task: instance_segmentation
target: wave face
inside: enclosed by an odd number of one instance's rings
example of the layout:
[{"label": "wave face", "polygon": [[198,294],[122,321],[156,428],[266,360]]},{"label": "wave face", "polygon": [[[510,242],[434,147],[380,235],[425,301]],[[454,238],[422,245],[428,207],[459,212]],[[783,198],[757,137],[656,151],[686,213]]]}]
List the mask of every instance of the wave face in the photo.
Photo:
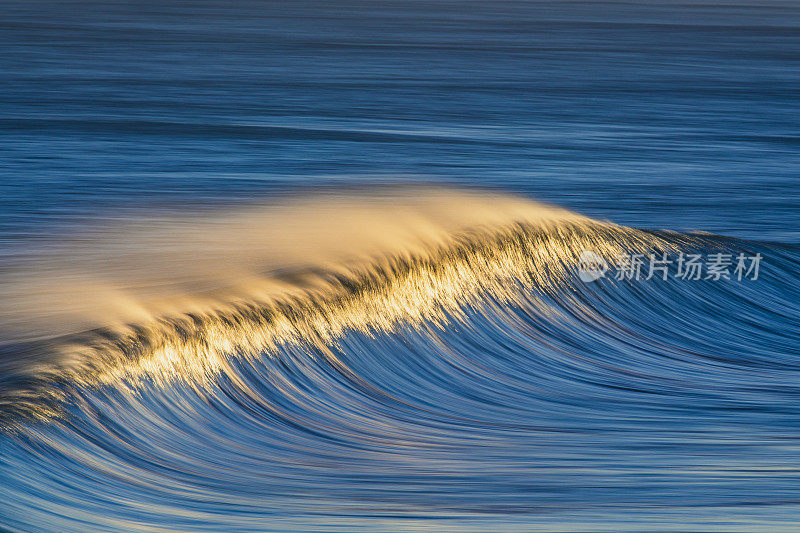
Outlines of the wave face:
[{"label": "wave face", "polygon": [[[799,253],[795,248],[707,235],[644,231],[592,220],[563,210],[497,194],[422,189],[370,195],[336,195],[228,212],[135,221],[137,229],[105,228],[20,256],[4,268],[1,356],[2,455],[0,515],[10,530],[87,531],[413,530],[421,528],[528,531],[530,515],[547,531],[589,516],[595,524],[618,531],[659,520],[713,529],[721,506],[730,519],[759,516],[760,523],[790,530],[800,502],[797,433],[800,416],[800,312]],[[628,280],[607,276],[589,284],[579,278],[578,257],[586,249],[609,261],[620,254],[761,253],[765,260],[758,280]]]}]

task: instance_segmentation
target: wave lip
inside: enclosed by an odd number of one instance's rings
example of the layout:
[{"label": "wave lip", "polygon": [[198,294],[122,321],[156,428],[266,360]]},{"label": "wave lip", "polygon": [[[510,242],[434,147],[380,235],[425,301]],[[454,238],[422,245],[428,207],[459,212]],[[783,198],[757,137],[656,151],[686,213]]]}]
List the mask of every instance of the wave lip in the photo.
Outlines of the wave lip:
[{"label": "wave lip", "polygon": [[259,358],[287,342],[310,341],[322,345],[331,344],[346,331],[388,331],[400,324],[443,323],[469,304],[479,305],[487,297],[501,301],[515,298],[521,287],[534,287],[539,291],[564,291],[574,283],[577,258],[587,248],[609,257],[626,250],[645,251],[675,249],[676,244],[654,234],[590,220],[567,211],[502,195],[425,189],[349,198],[301,198],[280,206],[255,207],[202,219],[183,216],[167,220],[147,220],[137,229],[105,228],[101,234],[64,244],[64,249],[41,262],[19,268],[4,289],[6,299],[26,303],[3,315],[2,324],[11,332],[18,323],[31,328],[3,347],[6,385],[0,401],[6,418],[29,417],[47,419],[56,416],[69,389],[146,378],[166,383],[177,378],[200,383],[225,370],[230,358]]}]

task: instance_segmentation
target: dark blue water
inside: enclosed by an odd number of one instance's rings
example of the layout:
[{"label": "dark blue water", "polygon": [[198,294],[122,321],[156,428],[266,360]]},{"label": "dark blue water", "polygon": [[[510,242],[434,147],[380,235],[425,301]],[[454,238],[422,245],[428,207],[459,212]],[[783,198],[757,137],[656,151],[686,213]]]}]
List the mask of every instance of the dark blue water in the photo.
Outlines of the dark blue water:
[{"label": "dark blue water", "polygon": [[[412,531],[618,531],[625,530],[792,531],[800,506],[800,367],[798,363],[800,203],[800,4],[794,1],[656,2],[186,2],[4,1],[0,7],[0,395],[1,406],[0,525],[12,531]],[[762,253],[765,263],[759,280],[581,283],[574,260],[582,249],[639,252]],[[517,221],[488,191],[479,211],[495,212],[479,233],[452,237],[468,222],[445,223],[415,201],[410,209],[390,184],[492,189],[548,203],[636,230],[560,218],[551,225]],[[317,251],[311,281],[280,274],[293,291],[279,296],[252,293],[253,264],[292,249]],[[392,261],[353,265],[331,251],[355,243]],[[418,222],[412,211],[436,227],[437,239],[419,229],[417,249],[397,235]],[[465,217],[478,208],[454,192],[443,218]],[[282,215],[245,224],[234,214],[255,205]],[[197,293],[236,284],[235,305],[229,294],[198,303]],[[91,333],[65,337],[50,324],[73,320]],[[365,190],[384,199],[348,218]],[[154,292],[182,300],[156,306]],[[255,243],[248,239],[263,228],[271,236]],[[287,198],[316,198],[301,209]],[[156,368],[130,370],[142,358]],[[334,263],[341,278],[322,273]]]},{"label": "dark blue water", "polygon": [[637,226],[698,229],[734,235],[797,242],[797,194],[800,31],[800,9],[793,1],[696,3],[618,2],[237,2],[225,3],[3,2],[0,38],[0,115],[2,119],[2,228],[13,233],[39,232],[44,223],[89,215],[99,206],[124,207],[137,204],[213,201],[267,194],[287,187],[408,180],[488,185],[520,192],[618,222]]}]

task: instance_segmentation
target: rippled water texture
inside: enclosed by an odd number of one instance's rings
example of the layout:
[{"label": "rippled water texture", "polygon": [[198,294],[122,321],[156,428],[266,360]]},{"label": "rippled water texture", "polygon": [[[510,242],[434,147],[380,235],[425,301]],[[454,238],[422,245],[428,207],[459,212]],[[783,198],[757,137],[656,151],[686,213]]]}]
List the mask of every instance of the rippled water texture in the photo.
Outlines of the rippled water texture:
[{"label": "rippled water texture", "polygon": [[[254,531],[795,531],[800,509],[800,283],[797,88],[800,76],[800,10],[795,2],[660,3],[538,2],[256,3],[9,2],[0,11],[0,529],[17,532]],[[580,279],[579,257],[587,249],[611,265],[621,254],[762,256],[758,279]]]}]

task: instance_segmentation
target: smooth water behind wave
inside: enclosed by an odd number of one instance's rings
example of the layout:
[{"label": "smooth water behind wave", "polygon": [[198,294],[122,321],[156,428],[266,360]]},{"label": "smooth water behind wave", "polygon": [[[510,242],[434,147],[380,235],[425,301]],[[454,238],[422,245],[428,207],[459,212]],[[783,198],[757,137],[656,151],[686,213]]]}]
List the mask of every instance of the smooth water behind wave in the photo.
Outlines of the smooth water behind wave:
[{"label": "smooth water behind wave", "polygon": [[[799,254],[791,247],[716,237],[631,229],[506,196],[431,190],[334,199],[306,199],[287,204],[295,214],[323,213],[306,239],[335,239],[347,249],[346,224],[357,233],[368,218],[387,240],[363,241],[343,254],[316,245],[268,243],[283,230],[263,224],[270,209],[256,208],[164,226],[92,240],[94,252],[80,262],[28,257],[10,287],[31,287],[31,278],[73,279],[34,266],[60,264],[87,278],[112,280],[122,258],[127,258],[125,305],[142,295],[137,323],[109,312],[86,333],[64,332],[61,318],[29,312],[58,327],[46,336],[44,327],[4,345],[3,422],[2,515],[9,527],[21,530],[180,531],[352,530],[411,530],[422,526],[459,529],[580,529],[580,523],[620,530],[658,522],[692,524],[694,529],[746,529],[749,514],[773,528],[790,528],[797,501],[798,420]],[[767,259],[758,281],[602,280],[588,284],[578,279],[577,257],[586,248],[610,258],[619,252],[658,253],[684,251],[762,253]],[[195,243],[199,266],[192,270],[193,250],[180,250],[188,270],[170,282],[143,284],[151,271],[137,257],[163,257],[170,235]],[[216,242],[230,253],[230,243],[193,229],[219,225],[231,232],[261,230],[232,260],[226,277],[202,265]],[[247,259],[280,256],[292,267],[252,271],[236,285],[229,282]],[[115,244],[116,257],[99,261],[110,242]],[[166,289],[169,298],[155,298],[148,288]],[[335,218],[345,208],[361,216]]]}]

